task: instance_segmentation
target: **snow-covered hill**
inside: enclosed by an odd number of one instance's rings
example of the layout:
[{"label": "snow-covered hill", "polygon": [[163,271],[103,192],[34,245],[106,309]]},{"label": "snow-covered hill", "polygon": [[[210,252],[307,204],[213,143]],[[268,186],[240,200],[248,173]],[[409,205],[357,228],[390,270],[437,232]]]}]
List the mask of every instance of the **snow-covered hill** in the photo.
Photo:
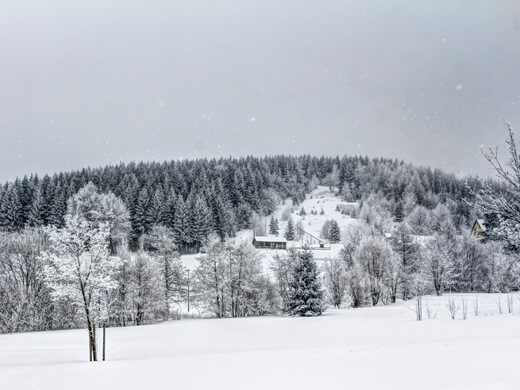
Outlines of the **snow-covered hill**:
[{"label": "snow-covered hill", "polygon": [[[329,310],[323,317],[311,318],[268,317],[214,320],[185,320],[147,326],[108,329],[108,362],[88,363],[87,330],[61,331],[0,335],[0,376],[2,389],[21,390],[154,389],[184,388],[189,389],[400,389],[518,389],[519,380],[517,356],[520,345],[520,315],[498,314],[498,296],[481,294],[479,298],[480,316],[476,318],[473,312],[474,295],[451,296],[459,306],[464,296],[469,306],[467,320],[462,320],[460,310],[455,321],[449,319],[447,305],[449,297],[429,297],[424,300],[432,312],[432,320],[414,321],[413,302],[399,303],[395,305],[346,310]],[[501,300],[505,314],[507,297],[503,294]]]}]

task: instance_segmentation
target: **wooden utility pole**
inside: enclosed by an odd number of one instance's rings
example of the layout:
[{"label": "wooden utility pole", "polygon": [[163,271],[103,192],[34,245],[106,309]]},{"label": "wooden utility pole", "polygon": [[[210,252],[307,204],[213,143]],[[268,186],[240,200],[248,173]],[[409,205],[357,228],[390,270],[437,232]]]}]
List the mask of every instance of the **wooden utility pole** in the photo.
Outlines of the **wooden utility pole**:
[{"label": "wooden utility pole", "polygon": [[105,361],[105,357],[106,335],[106,325],[107,324],[103,323],[103,341],[102,356],[102,360]]}]

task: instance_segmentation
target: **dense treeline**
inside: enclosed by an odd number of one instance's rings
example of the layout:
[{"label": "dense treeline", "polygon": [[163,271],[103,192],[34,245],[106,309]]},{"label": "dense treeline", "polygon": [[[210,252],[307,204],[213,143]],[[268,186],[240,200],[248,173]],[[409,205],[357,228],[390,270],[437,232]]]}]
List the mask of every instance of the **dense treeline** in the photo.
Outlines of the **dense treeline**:
[{"label": "dense treeline", "polygon": [[0,229],[7,232],[21,231],[26,227],[37,227],[49,225],[60,227],[64,225],[68,199],[89,182],[105,193],[111,192],[123,201],[130,214],[131,232],[129,239],[135,242],[155,225],[162,224],[174,230],[178,247],[184,252],[195,252],[212,232],[223,238],[233,235],[237,230],[252,227],[256,216],[270,215],[280,199],[291,197],[296,205],[319,183],[338,186],[343,197],[348,200],[359,200],[377,191],[386,198],[396,220],[401,221],[417,204],[431,210],[440,203],[446,204],[454,218],[457,227],[467,225],[476,213],[464,200],[472,198],[471,189],[478,191],[482,184],[478,178],[460,179],[436,169],[420,168],[395,160],[358,157],[310,157],[273,156],[262,158],[223,159],[180,161],[160,163],[133,163],[57,174],[40,178],[36,174],[4,184],[0,191]]}]

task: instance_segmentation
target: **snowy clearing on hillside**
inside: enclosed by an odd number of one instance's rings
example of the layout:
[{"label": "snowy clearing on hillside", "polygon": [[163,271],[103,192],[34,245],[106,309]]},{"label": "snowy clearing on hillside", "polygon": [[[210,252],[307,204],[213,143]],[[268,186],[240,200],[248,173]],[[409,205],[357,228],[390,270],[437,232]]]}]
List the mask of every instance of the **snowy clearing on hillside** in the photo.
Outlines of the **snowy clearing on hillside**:
[{"label": "snowy clearing on hillside", "polygon": [[[182,388],[197,389],[295,389],[359,388],[369,389],[517,389],[520,381],[516,356],[520,346],[520,315],[498,314],[498,295],[468,294],[439,297],[426,297],[424,302],[437,312],[437,318],[420,322],[414,321],[413,301],[387,306],[349,310],[328,310],[323,317],[311,318],[270,317],[214,320],[184,320],[139,327],[113,328],[108,330],[108,362],[87,363],[87,332],[83,330],[26,333],[0,336],[0,375],[4,390],[33,389],[44,390],[109,388],[134,389]],[[450,320],[447,305],[450,298],[457,300],[466,299],[469,304],[468,320]],[[478,295],[481,316],[474,317],[472,303]],[[506,294],[501,299],[506,314]],[[515,296],[515,305],[520,303]]]},{"label": "snowy clearing on hillside", "polygon": [[[307,232],[317,237],[320,237],[321,229],[327,220],[333,219],[337,221],[343,236],[346,229],[351,225],[357,223],[356,219],[351,218],[337,210],[337,205],[348,205],[355,206],[357,203],[348,203],[342,200],[338,197],[326,186],[319,186],[308,195],[300,205],[292,207],[294,212],[291,215],[295,224],[301,221],[303,224],[303,229]],[[275,213],[275,217],[279,218],[280,224],[280,231],[282,235],[285,230],[288,221],[283,221],[282,214],[287,207],[291,207],[291,203],[287,201],[282,204]],[[299,213],[301,209],[305,209],[306,215],[300,217]],[[317,214],[311,214],[312,211]]]},{"label": "snowy clearing on hillside", "polygon": [[[341,212],[336,210],[338,205],[348,205],[355,206],[357,203],[348,203],[343,201],[338,197],[326,186],[319,186],[313,191],[307,195],[305,200],[298,206],[293,207],[291,201],[287,200],[279,205],[277,209],[273,215],[279,220],[280,235],[278,236],[282,238],[288,222],[283,220],[282,215],[287,208],[292,208],[294,212],[290,215],[296,225],[301,220],[305,231],[319,238],[323,226],[327,220],[333,219],[337,221],[343,237],[347,228],[352,225],[357,224],[357,220],[346,215],[341,214]],[[314,257],[318,262],[332,259],[338,257],[340,251],[343,246],[343,241],[335,244],[331,244],[327,249],[318,249],[312,250]],[[277,254],[282,255],[288,253],[284,250],[259,249],[259,253],[261,251],[264,270],[268,271],[273,258]],[[253,230],[244,230],[237,232],[236,236],[231,239],[232,242],[239,243],[252,243],[254,235]],[[202,254],[190,255],[182,255],[181,258],[184,266],[192,271],[197,267],[198,263],[197,258]],[[298,241],[288,242],[288,247],[297,247],[301,245]],[[306,210],[306,216],[300,216],[299,212],[302,208]],[[311,214],[311,211],[316,211],[318,214]],[[266,226],[270,220],[266,217]]]}]

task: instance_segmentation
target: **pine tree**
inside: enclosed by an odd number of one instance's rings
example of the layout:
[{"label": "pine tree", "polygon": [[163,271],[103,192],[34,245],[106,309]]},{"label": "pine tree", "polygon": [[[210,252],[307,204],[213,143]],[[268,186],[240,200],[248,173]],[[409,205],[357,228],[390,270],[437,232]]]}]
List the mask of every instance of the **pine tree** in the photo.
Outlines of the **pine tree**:
[{"label": "pine tree", "polygon": [[278,236],[279,232],[279,227],[278,220],[272,216],[270,221],[269,232],[271,235],[275,235]]},{"label": "pine tree", "polygon": [[146,212],[146,218],[148,226],[159,224],[164,224],[166,217],[166,201],[162,190],[159,186],[155,191],[151,200],[148,208]]},{"label": "pine tree", "polygon": [[45,221],[44,218],[45,218],[44,201],[41,191],[40,186],[35,190],[31,206],[29,209],[28,216],[26,224],[31,227],[36,227],[43,226]]},{"label": "pine tree", "polygon": [[192,229],[193,244],[196,246],[196,250],[199,251],[201,246],[205,243],[207,237],[208,237],[211,230],[209,219],[210,212],[204,200],[199,196],[198,196],[194,204],[193,212],[191,217]]},{"label": "pine tree", "polygon": [[172,188],[170,191],[168,196],[166,200],[166,203],[164,215],[164,225],[170,228],[173,229],[175,217],[175,211],[177,199],[174,189]]},{"label": "pine tree", "polygon": [[226,203],[220,195],[216,195],[213,199],[213,222],[215,231],[219,237],[222,242],[231,230],[229,227],[229,221],[228,219],[229,211]]},{"label": "pine tree", "polygon": [[186,241],[187,223],[188,216],[184,201],[183,201],[182,197],[179,197],[176,204],[175,213],[175,217],[173,229],[177,244],[181,250],[185,250]]},{"label": "pine tree", "polygon": [[53,226],[60,228],[64,226],[65,222],[64,218],[67,208],[67,202],[66,195],[64,189],[60,184],[54,189],[54,195],[52,203],[49,212],[48,223]]},{"label": "pine tree", "polygon": [[184,234],[186,243],[194,248],[197,252],[203,244],[210,232],[209,219],[209,210],[205,202],[200,195],[195,195],[191,192],[186,203],[186,225],[184,230]]},{"label": "pine tree", "polygon": [[132,226],[133,230],[137,237],[139,237],[148,231],[149,224],[148,215],[148,210],[150,201],[149,198],[149,193],[147,188],[143,187],[138,196],[137,201],[135,205],[134,214],[132,220]]},{"label": "pine tree", "polygon": [[30,207],[31,207],[33,190],[32,184],[28,177],[25,175],[21,182],[20,188],[20,192],[19,196],[22,207],[23,219],[23,223],[26,223]]},{"label": "pine tree", "polygon": [[10,232],[19,230],[22,227],[23,215],[22,203],[21,203],[19,195],[18,186],[14,185],[11,185],[2,199],[0,206],[0,225],[1,229]]},{"label": "pine tree", "polygon": [[292,241],[295,239],[295,235],[294,224],[292,218],[289,218],[286,229],[285,233],[285,237],[288,241]]},{"label": "pine tree", "polygon": [[337,242],[341,241],[341,234],[340,229],[338,224],[335,220],[331,220],[330,228],[329,233],[329,237],[328,237],[331,242]]},{"label": "pine tree", "polygon": [[322,314],[324,310],[323,294],[316,263],[313,258],[312,253],[308,249],[298,253],[298,261],[292,271],[291,279],[289,283],[289,291],[288,306],[290,314],[294,316],[318,316]]},{"label": "pine tree", "polygon": [[237,225],[239,229],[247,229],[251,227],[251,221],[253,216],[253,212],[250,206],[246,204],[242,204],[237,208],[236,213],[236,219]]}]

